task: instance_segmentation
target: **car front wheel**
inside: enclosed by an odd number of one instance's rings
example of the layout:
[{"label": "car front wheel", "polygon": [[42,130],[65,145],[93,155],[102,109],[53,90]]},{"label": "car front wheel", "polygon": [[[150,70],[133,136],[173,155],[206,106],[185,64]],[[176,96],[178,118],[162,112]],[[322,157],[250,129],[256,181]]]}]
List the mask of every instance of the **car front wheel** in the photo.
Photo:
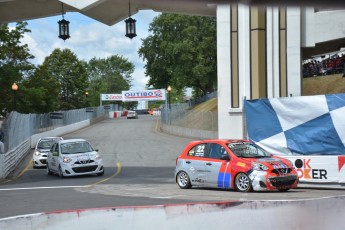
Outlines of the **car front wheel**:
[{"label": "car front wheel", "polygon": [[241,192],[248,192],[252,190],[252,187],[250,179],[247,174],[243,173],[239,173],[235,178],[235,185],[237,190]]},{"label": "car front wheel", "polygon": [[52,173],[49,167],[48,162],[46,165],[47,173],[47,175],[52,175]]},{"label": "car front wheel", "polygon": [[188,189],[192,187],[189,177],[187,173],[183,171],[180,171],[177,175],[177,176],[176,180],[178,184],[181,189]]},{"label": "car front wheel", "polygon": [[103,176],[105,171],[103,170],[102,172],[98,173],[97,172],[97,176]]},{"label": "car front wheel", "polygon": [[64,177],[61,166],[59,166],[58,173],[59,177],[62,178]]}]

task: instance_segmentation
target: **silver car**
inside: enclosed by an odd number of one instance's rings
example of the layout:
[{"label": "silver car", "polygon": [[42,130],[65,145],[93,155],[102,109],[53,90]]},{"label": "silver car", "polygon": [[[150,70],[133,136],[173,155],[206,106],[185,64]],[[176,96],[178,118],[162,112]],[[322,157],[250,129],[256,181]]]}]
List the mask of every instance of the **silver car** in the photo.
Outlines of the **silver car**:
[{"label": "silver car", "polygon": [[47,160],[47,174],[50,175],[54,173],[59,175],[60,177],[64,177],[82,175],[95,174],[101,177],[104,173],[104,169],[102,160],[101,156],[98,152],[98,150],[93,148],[89,142],[83,139],[72,139],[68,140],[62,140],[54,144],[51,149],[48,155]]},{"label": "silver car", "polygon": [[138,115],[136,111],[128,111],[127,118],[128,119],[138,119]]},{"label": "silver car", "polygon": [[45,138],[40,138],[35,147],[32,160],[33,162],[33,168],[38,168],[47,166],[46,165],[46,161],[48,153],[54,143],[64,139],[61,137],[43,137]]}]

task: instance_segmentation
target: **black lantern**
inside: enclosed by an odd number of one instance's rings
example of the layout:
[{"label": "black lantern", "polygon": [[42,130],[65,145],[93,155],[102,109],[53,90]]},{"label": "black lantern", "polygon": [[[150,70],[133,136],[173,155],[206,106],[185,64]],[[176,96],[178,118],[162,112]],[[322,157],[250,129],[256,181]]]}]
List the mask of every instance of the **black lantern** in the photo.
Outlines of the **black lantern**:
[{"label": "black lantern", "polygon": [[136,23],[135,25],[136,20],[131,18],[130,16],[129,18],[125,20],[126,26],[126,34],[125,36],[130,38],[131,40],[132,38],[137,36],[136,31]]},{"label": "black lantern", "polygon": [[63,19],[59,21],[58,20],[59,28],[59,35],[58,37],[64,40],[64,41],[69,38],[70,38],[69,31],[69,21],[68,21],[64,19],[64,15],[63,4],[62,5],[62,17]]},{"label": "black lantern", "polygon": [[64,41],[69,38],[70,38],[69,31],[69,21],[68,21],[64,19],[63,19],[59,21],[58,20],[59,28],[59,38],[63,39]]},{"label": "black lantern", "polygon": [[132,39],[132,38],[137,36],[136,31],[136,20],[131,18],[130,1],[130,0],[129,1],[129,18],[125,20],[126,26],[126,34],[125,36],[131,39]]}]

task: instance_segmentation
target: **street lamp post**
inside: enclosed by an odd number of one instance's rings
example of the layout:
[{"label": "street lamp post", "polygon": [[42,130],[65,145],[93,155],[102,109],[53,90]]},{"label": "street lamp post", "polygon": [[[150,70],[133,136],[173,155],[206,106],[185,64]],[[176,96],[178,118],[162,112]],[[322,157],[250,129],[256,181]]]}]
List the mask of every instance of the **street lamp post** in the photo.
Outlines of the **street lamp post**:
[{"label": "street lamp post", "polygon": [[16,111],[16,92],[18,89],[18,85],[15,83],[12,84],[13,98],[13,111]]},{"label": "street lamp post", "polygon": [[170,94],[171,90],[171,86],[169,85],[167,89],[168,93],[169,103],[169,110],[171,110],[171,98]]},{"label": "street lamp post", "polygon": [[171,94],[170,96],[171,91],[171,87],[170,84],[167,88],[169,100],[169,123],[171,126]]}]

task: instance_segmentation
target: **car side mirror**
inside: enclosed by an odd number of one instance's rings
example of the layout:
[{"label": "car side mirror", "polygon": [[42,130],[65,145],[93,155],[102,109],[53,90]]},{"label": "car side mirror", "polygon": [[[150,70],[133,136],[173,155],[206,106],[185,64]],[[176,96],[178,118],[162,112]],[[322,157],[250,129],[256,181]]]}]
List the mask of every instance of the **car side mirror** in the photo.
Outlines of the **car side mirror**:
[{"label": "car side mirror", "polygon": [[98,149],[93,150],[97,152],[100,150]]},{"label": "car side mirror", "polygon": [[57,152],[53,152],[53,156],[59,156],[59,153]]},{"label": "car side mirror", "polygon": [[230,160],[230,156],[227,154],[223,154],[220,159],[223,160],[231,161]]}]

